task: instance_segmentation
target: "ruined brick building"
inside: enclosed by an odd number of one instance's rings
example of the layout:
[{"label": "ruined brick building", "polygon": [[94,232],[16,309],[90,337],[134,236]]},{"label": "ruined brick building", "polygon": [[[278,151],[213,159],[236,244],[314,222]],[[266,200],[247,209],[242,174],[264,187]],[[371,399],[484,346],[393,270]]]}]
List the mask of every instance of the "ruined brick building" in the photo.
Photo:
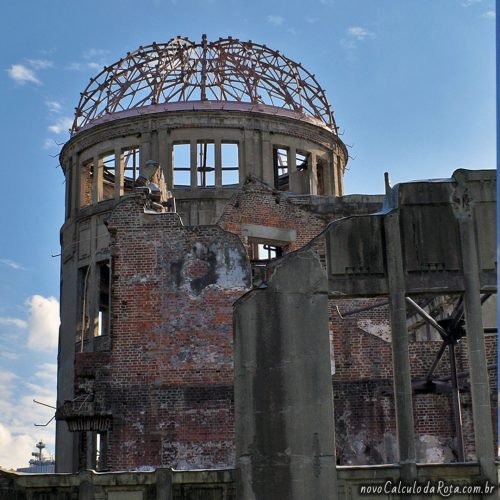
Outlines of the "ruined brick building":
[{"label": "ruined brick building", "polygon": [[[262,45],[231,39],[197,43],[178,37],[167,43],[140,47],[90,80],[77,108],[71,136],[60,154],[66,181],[66,219],[61,231],[62,260],[56,456],[58,473],[83,469],[118,470],[165,466],[182,469],[235,467],[233,368],[233,303],[253,287],[266,287],[266,263],[308,245],[325,261],[325,245],[320,236],[330,222],[348,216],[370,214],[382,209],[383,196],[344,194],[343,177],[349,154],[339,137],[331,109],[315,77],[299,64]],[[396,423],[392,383],[391,342],[387,300],[368,297],[342,301],[330,296],[329,321],[338,464],[374,464],[396,462]],[[415,428],[419,462],[448,462],[475,456],[470,397],[467,384],[467,349],[463,343],[447,342],[412,310],[408,317]],[[461,328],[460,299],[430,297],[418,304],[437,319],[450,318]],[[495,393],[496,338],[491,328],[485,337],[493,398]],[[450,373],[459,373],[458,416],[450,382]],[[345,273],[370,277],[370,269],[345,269]],[[440,271],[439,262],[424,262],[430,274]],[[454,357],[442,356],[449,344],[454,345]],[[457,424],[465,438],[458,444]],[[493,300],[484,294],[485,308]]]}]

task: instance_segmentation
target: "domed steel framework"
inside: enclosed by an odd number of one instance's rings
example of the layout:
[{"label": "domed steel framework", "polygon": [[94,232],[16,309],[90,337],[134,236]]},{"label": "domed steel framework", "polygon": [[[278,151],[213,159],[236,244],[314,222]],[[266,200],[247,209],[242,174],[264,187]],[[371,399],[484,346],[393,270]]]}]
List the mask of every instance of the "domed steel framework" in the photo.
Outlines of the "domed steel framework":
[{"label": "domed steel framework", "polygon": [[102,71],[98,76],[92,79],[83,93],[77,108],[71,132],[75,133],[95,120],[108,114],[151,105],[179,102],[212,101],[263,104],[295,112],[302,116],[315,118],[336,133],[336,127],[332,112],[324,92],[313,75],[297,63],[264,45],[228,38],[209,43],[204,34],[201,43],[195,43],[186,38],[177,37],[164,44],[154,43],[146,47],[141,47]]}]

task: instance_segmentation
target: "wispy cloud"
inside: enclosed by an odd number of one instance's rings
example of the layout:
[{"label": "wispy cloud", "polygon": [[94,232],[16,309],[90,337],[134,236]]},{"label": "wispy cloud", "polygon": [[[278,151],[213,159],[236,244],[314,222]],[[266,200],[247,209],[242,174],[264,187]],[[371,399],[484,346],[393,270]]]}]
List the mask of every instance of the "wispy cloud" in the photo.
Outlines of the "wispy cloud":
[{"label": "wispy cloud", "polygon": [[0,263],[1,263],[13,269],[17,270],[21,270],[26,271],[27,269],[19,263],[10,259],[2,258],[4,259],[0,259]]},{"label": "wispy cloud", "polygon": [[467,7],[471,6],[475,4],[481,3],[484,0],[463,0],[462,2],[462,6]]},{"label": "wispy cloud", "polygon": [[55,100],[47,100],[46,99],[45,104],[51,113],[57,113],[61,112],[62,108],[62,104],[59,101]]},{"label": "wispy cloud", "polygon": [[30,349],[41,351],[51,351],[57,347],[60,321],[59,312],[59,303],[55,297],[44,297],[40,295],[33,295],[26,303],[29,309],[28,326],[28,339],[27,344]]},{"label": "wispy cloud", "polygon": [[64,132],[68,132],[68,130],[72,127],[73,119],[70,117],[61,117],[53,124],[48,127],[49,131],[50,131],[56,134],[60,134]]},{"label": "wispy cloud", "polygon": [[0,317],[0,325],[10,326],[14,326],[21,329],[25,329],[28,327],[28,323],[24,320],[18,318],[6,317]]},{"label": "wispy cloud", "polygon": [[53,67],[53,62],[46,59],[27,59],[25,63],[12,64],[10,68],[7,70],[9,77],[22,86],[27,83],[32,83],[36,85],[41,85],[42,83],[37,73],[38,71],[47,69]]},{"label": "wispy cloud", "polygon": [[350,26],[346,31],[346,36],[340,40],[340,44],[346,51],[350,52],[352,56],[359,43],[363,42],[369,38],[375,38],[375,34],[372,32],[360,26]]},{"label": "wispy cloud", "polygon": [[49,60],[43,59],[28,59],[27,61],[29,66],[34,70],[38,70],[47,69],[53,67],[53,62]]},{"label": "wispy cloud", "polygon": [[107,49],[101,49],[91,48],[83,52],[82,57],[83,61],[79,62],[72,62],[65,67],[66,70],[73,71],[83,71],[87,69],[100,70],[107,65],[110,53]]},{"label": "wispy cloud", "polygon": [[268,15],[267,18],[267,22],[276,27],[280,26],[284,23],[285,19],[284,17],[277,15]]},{"label": "wispy cloud", "polygon": [[17,84],[23,85],[27,83],[33,83],[37,85],[41,85],[41,81],[37,77],[35,71],[26,66],[22,64],[13,64],[7,71],[10,78],[14,80]]},{"label": "wispy cloud", "polygon": [[359,26],[352,26],[354,27],[349,27],[347,30],[347,35],[351,37],[353,37],[358,40],[364,40],[367,38],[373,38],[374,34],[366,29]]},{"label": "wispy cloud", "polygon": [[307,16],[305,19],[305,21],[309,24],[315,24],[319,19],[315,17],[311,17]]},{"label": "wispy cloud", "polygon": [[491,19],[495,19],[496,18],[496,14],[494,10],[491,10],[486,12],[480,17]]}]

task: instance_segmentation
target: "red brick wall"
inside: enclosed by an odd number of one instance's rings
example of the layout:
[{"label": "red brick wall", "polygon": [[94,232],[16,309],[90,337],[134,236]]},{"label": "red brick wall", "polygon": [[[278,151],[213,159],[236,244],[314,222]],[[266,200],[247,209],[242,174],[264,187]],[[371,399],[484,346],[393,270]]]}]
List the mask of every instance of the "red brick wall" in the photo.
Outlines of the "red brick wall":
[{"label": "red brick wall", "polygon": [[[181,468],[234,466],[232,339],[232,303],[248,289],[249,270],[239,238],[247,243],[241,232],[241,224],[254,224],[296,230],[297,240],[285,248],[286,252],[302,247],[323,230],[330,218],[288,201],[284,195],[259,182],[250,180],[226,207],[217,226],[182,227],[176,214],[144,215],[142,198],[127,198],[116,207],[109,222],[112,239],[112,341],[109,382],[106,389],[112,405],[113,427],[109,437],[109,466],[115,470],[145,465],[163,465]],[[361,318],[388,324],[388,306],[341,318],[347,311],[378,303],[380,298],[353,301],[331,301],[330,313],[335,365],[333,380],[338,455],[340,463],[380,463],[396,461],[394,402],[392,390],[391,344],[359,327]],[[452,448],[453,425],[450,395],[414,395],[416,438],[438,437],[442,445]],[[411,377],[422,378],[427,373],[441,342],[410,341]],[[469,394],[462,395],[464,428],[468,456],[473,457],[473,435]],[[457,350],[459,371],[467,369],[465,340]],[[493,336],[487,338],[489,363],[496,361],[496,342]],[[448,359],[445,355],[435,374],[444,376],[449,373]],[[313,245],[324,256],[324,238],[318,238]],[[492,389],[496,391],[495,372],[491,372]]]},{"label": "red brick wall", "polygon": [[112,332],[110,397],[112,402],[113,428],[109,436],[108,464],[111,469],[124,469],[148,465],[152,466],[165,465],[177,468],[199,468],[232,466],[234,462],[232,335],[232,303],[248,289],[249,270],[241,243],[236,236],[226,233],[216,226],[182,227],[176,214],[144,214],[142,198],[134,197],[125,200],[116,207],[108,223],[112,237]]}]

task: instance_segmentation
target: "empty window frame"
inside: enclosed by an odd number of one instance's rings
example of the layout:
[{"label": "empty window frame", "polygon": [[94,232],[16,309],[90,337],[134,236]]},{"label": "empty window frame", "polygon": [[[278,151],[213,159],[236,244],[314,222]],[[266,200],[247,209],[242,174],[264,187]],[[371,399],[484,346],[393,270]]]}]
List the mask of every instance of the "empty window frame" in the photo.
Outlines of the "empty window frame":
[{"label": "empty window frame", "polygon": [[198,141],[197,146],[197,187],[211,187],[215,186],[215,146],[213,142],[207,141]]},{"label": "empty window frame", "polygon": [[107,462],[106,458],[107,446],[107,432],[105,431],[103,432],[96,432],[95,460],[95,466],[97,471],[103,471],[107,469]]},{"label": "empty window frame", "polygon": [[98,324],[93,335],[98,336],[109,334],[110,326],[110,281],[110,261],[105,261],[97,263],[99,284],[98,311]]},{"label": "empty window frame", "polygon": [[88,160],[83,162],[81,170],[80,181],[80,207],[91,205],[92,203],[93,178],[94,174],[94,162],[92,158]]},{"label": "empty window frame", "polygon": [[88,339],[89,327],[90,323],[88,313],[88,296],[89,274],[90,276],[89,266],[85,266],[78,269],[77,284],[78,321],[75,341],[80,342],[83,340]]},{"label": "empty window frame", "polygon": [[266,242],[261,242],[249,239],[249,257],[251,262],[256,264],[261,263],[266,263],[283,255],[282,247],[272,243]]},{"label": "empty window frame", "polygon": [[238,185],[240,181],[239,176],[239,147],[238,143],[221,143],[221,186]]},{"label": "empty window frame", "polygon": [[173,145],[173,187],[189,187],[191,184],[190,152],[190,143],[178,143]]},{"label": "empty window frame", "polygon": [[273,156],[274,178],[274,184],[276,189],[285,191],[289,189],[289,185],[288,156],[289,152],[288,148],[274,146],[273,149]]},{"label": "empty window frame", "polygon": [[140,159],[140,150],[138,146],[134,146],[123,150],[123,159],[124,191],[129,192],[133,190],[136,179],[139,177]]},{"label": "empty window frame", "polygon": [[309,158],[310,154],[305,152],[297,151],[296,154],[296,169],[299,171],[303,171],[308,169]]},{"label": "empty window frame", "polygon": [[105,154],[101,156],[101,159],[103,171],[102,180],[103,184],[102,189],[102,200],[111,199],[114,197],[115,183],[115,156],[114,152],[110,152]]}]

